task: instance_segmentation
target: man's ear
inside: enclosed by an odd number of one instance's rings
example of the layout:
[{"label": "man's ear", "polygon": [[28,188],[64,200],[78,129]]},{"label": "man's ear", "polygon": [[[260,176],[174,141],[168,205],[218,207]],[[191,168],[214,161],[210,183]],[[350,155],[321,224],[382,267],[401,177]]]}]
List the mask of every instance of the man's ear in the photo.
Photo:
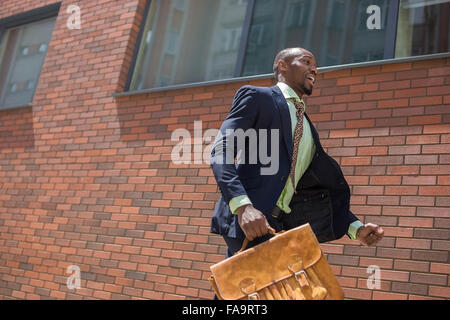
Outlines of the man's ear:
[{"label": "man's ear", "polygon": [[278,71],[279,73],[284,72],[288,71],[287,70],[287,63],[283,60],[279,60],[277,64],[278,64]]}]

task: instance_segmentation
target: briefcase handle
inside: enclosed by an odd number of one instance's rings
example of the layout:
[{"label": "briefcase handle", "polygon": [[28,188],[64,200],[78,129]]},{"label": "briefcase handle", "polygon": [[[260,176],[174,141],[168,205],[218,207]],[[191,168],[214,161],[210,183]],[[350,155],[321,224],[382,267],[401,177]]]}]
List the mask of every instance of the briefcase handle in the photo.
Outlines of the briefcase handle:
[{"label": "briefcase handle", "polygon": [[[234,253],[234,255],[235,255],[242,252],[247,248],[248,244],[251,241],[247,238],[245,238],[241,248],[240,250]],[[277,233],[274,229],[270,227],[269,230],[269,234],[273,235],[274,236],[281,234],[285,232],[285,230],[281,230],[281,231]]]}]

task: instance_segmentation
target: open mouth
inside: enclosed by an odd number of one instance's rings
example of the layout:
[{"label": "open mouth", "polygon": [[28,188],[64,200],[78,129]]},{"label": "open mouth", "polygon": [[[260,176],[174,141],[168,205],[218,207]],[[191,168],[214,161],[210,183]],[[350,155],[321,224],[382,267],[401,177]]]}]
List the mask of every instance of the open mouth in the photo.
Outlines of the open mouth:
[{"label": "open mouth", "polygon": [[315,81],[315,77],[312,75],[310,74],[306,76],[306,79],[310,81],[311,85],[314,85]]}]

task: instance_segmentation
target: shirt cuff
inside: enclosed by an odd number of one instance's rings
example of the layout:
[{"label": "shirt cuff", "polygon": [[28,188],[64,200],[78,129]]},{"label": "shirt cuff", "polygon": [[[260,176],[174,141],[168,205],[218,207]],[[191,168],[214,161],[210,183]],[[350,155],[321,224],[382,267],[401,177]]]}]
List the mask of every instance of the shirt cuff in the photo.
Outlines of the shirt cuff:
[{"label": "shirt cuff", "polygon": [[243,205],[252,204],[252,203],[248,197],[247,195],[240,195],[242,196],[238,196],[231,199],[229,203],[229,207],[231,211],[233,214],[237,214],[236,210]]},{"label": "shirt cuff", "polygon": [[357,240],[356,234],[358,229],[362,226],[364,226],[364,225],[361,221],[357,220],[350,224],[350,225],[347,232],[349,236],[352,240]]}]

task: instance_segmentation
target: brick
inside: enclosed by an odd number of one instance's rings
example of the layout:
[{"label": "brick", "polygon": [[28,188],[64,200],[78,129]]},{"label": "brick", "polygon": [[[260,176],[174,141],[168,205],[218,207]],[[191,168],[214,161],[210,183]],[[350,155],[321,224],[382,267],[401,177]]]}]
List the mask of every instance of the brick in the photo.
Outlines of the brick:
[{"label": "brick", "polygon": [[407,295],[398,293],[386,292],[374,291],[373,294],[373,300],[407,300]]},{"label": "brick", "polygon": [[418,191],[418,187],[414,186],[387,186],[384,191],[384,194],[387,195],[416,195]]},{"label": "brick", "polygon": [[344,140],[344,146],[372,146],[373,142],[373,139],[371,138],[348,138]]},{"label": "brick", "polygon": [[424,134],[428,134],[445,133],[450,133],[450,124],[443,124],[439,125],[425,125],[423,131]]},{"label": "brick", "polygon": [[352,130],[330,130],[330,138],[340,138],[357,137],[358,135],[358,130],[354,129],[350,129]]},{"label": "brick", "polygon": [[450,195],[450,187],[448,186],[419,186],[419,195],[435,195],[433,196],[442,195]]},{"label": "brick", "polygon": [[408,282],[410,277],[410,273],[408,272],[401,271],[397,271],[381,270],[381,278],[384,280],[388,280],[399,281]]},{"label": "brick", "polygon": [[396,78],[397,80],[412,79],[422,78],[427,76],[427,70],[424,69],[420,70],[421,69],[417,70],[401,71],[400,71],[396,73]]},{"label": "brick", "polygon": [[436,165],[428,166],[422,165],[421,168],[420,173],[426,175],[440,174],[444,171],[449,169],[450,167],[450,166],[442,165]]},{"label": "brick", "polygon": [[406,156],[405,157],[405,164],[436,164],[438,161],[438,157],[435,155],[408,155]]},{"label": "brick", "polygon": [[429,78],[417,79],[411,80],[411,87],[431,87],[438,86],[444,84],[443,78],[439,77],[431,77]]},{"label": "brick", "polygon": [[432,240],[432,249],[435,250],[441,250],[445,251],[449,246],[450,245],[450,241],[440,240]]},{"label": "brick", "polygon": [[336,85],[338,86],[351,85],[363,83],[364,77],[360,76],[353,76],[351,77],[341,77],[336,80]]},{"label": "brick", "polygon": [[358,155],[358,156],[373,155],[387,155],[387,152],[388,148],[386,147],[360,147],[357,149]]},{"label": "brick", "polygon": [[407,185],[435,185],[436,183],[436,176],[404,176],[402,179],[402,184]]},{"label": "brick", "polygon": [[384,90],[401,89],[410,88],[411,86],[411,80],[404,80],[398,81],[400,80],[396,80],[394,81],[388,81],[381,83],[380,84],[380,90]]},{"label": "brick", "polygon": [[406,144],[434,144],[439,143],[439,136],[437,135],[422,135],[418,136],[408,136],[406,139]]},{"label": "brick", "polygon": [[394,155],[413,154],[419,154],[420,152],[420,146],[390,146],[388,150],[388,152],[390,155]]},{"label": "brick", "polygon": [[432,77],[436,76],[449,75],[450,73],[450,67],[440,67],[438,68],[431,68],[429,71],[429,76]]},{"label": "brick", "polygon": [[347,300],[349,298],[361,300],[368,300],[372,298],[372,292],[371,290],[357,289],[343,287],[344,295],[344,296]]},{"label": "brick", "polygon": [[399,90],[395,90],[395,94],[394,97],[397,98],[413,97],[420,96],[425,96],[426,94],[426,89],[424,88],[414,88],[412,89],[407,89]]},{"label": "brick", "polygon": [[432,262],[430,268],[430,272],[435,273],[439,273],[448,274],[446,275],[450,274],[450,266],[449,264],[435,263]]},{"label": "brick", "polygon": [[[399,98],[397,99],[393,99],[379,100],[377,104],[378,108],[391,108],[408,107],[410,106],[408,98]],[[377,117],[389,116],[390,112],[390,110],[386,110],[383,112],[379,112],[379,116]],[[370,113],[375,115],[375,112]],[[368,114],[367,117],[370,117],[370,114]]]},{"label": "brick", "polygon": [[400,249],[386,248],[381,247],[377,248],[377,256],[382,257],[388,258],[405,259],[410,259],[411,257],[411,250],[409,249]]},{"label": "brick", "polygon": [[448,298],[450,298],[450,289],[447,285],[447,287],[437,286],[430,286],[429,289],[429,295],[432,296]]},{"label": "brick", "polygon": [[446,285],[447,283],[447,276],[445,275],[439,275],[424,273],[418,273],[412,272],[411,275],[411,282],[414,283],[432,284],[437,285]]},{"label": "brick", "polygon": [[425,239],[411,239],[399,238],[397,239],[396,240],[396,247],[401,248],[409,248],[426,249],[430,249],[431,247],[431,240]]},{"label": "brick", "polygon": [[378,204],[383,205],[398,205],[399,203],[399,197],[397,196],[368,196],[367,204],[374,205]]},{"label": "brick", "polygon": [[370,179],[370,184],[373,185],[399,185],[401,182],[401,177],[399,176],[371,176]]},{"label": "brick", "polygon": [[378,90],[378,83],[372,83],[370,84],[359,84],[361,85],[355,84],[351,86],[350,87],[350,93],[357,93],[361,92],[374,91]]},{"label": "brick", "polygon": [[357,93],[353,94],[347,94],[339,95],[335,96],[334,101],[334,102],[338,103],[351,102],[360,101],[362,100],[362,96],[360,93]]},{"label": "brick", "polygon": [[398,270],[414,271],[423,272],[427,272],[429,269],[430,263],[428,262],[409,260],[402,260],[396,259],[394,264],[394,268]]},{"label": "brick", "polygon": [[411,294],[427,295],[428,293],[428,286],[424,285],[400,282],[392,282],[392,290],[396,292]]},{"label": "brick", "polygon": [[412,259],[417,260],[425,261],[446,262],[448,258],[448,252],[437,251],[429,250],[413,250],[412,255]]},{"label": "brick", "polygon": [[395,216],[415,216],[416,212],[416,208],[414,207],[408,207],[404,206],[400,207],[396,206],[383,206],[382,214],[388,216],[390,215]]},{"label": "brick", "polygon": [[395,145],[404,145],[406,140],[404,136],[399,136],[395,137],[375,137],[373,141],[373,145],[388,145],[386,146]]},{"label": "brick", "polygon": [[341,165],[344,166],[352,166],[369,165],[371,162],[371,158],[369,157],[346,157],[341,160]]}]

